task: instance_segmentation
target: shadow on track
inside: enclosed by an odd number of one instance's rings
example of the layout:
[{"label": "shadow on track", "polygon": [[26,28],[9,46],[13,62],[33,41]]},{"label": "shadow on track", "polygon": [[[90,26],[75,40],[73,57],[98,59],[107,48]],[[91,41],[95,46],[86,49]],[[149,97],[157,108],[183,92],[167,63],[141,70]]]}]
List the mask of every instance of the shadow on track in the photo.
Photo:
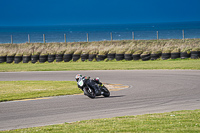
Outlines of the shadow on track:
[{"label": "shadow on track", "polygon": [[104,96],[100,97],[95,97],[95,99],[108,98],[113,98],[124,97],[126,95],[117,95],[119,96],[115,96],[103,97]]}]

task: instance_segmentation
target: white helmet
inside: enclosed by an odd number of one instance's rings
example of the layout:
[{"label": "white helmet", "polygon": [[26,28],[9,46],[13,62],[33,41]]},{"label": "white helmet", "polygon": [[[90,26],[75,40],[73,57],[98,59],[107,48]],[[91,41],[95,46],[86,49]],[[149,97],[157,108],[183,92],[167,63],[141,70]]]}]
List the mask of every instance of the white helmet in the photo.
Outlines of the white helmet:
[{"label": "white helmet", "polygon": [[77,74],[75,77],[75,78],[78,83],[79,78],[83,76],[81,74]]}]

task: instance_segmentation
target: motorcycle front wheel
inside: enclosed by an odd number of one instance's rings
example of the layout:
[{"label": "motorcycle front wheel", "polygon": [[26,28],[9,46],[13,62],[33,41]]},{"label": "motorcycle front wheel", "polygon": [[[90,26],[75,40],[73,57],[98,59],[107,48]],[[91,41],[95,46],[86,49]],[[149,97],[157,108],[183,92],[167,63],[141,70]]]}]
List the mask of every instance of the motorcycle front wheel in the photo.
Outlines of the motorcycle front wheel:
[{"label": "motorcycle front wheel", "polygon": [[85,94],[90,98],[95,98],[96,97],[95,92],[94,90],[88,87],[86,87],[83,89],[84,93]]},{"label": "motorcycle front wheel", "polygon": [[108,89],[104,86],[102,86],[101,89],[103,92],[103,96],[105,97],[109,97],[110,95],[110,93]]}]

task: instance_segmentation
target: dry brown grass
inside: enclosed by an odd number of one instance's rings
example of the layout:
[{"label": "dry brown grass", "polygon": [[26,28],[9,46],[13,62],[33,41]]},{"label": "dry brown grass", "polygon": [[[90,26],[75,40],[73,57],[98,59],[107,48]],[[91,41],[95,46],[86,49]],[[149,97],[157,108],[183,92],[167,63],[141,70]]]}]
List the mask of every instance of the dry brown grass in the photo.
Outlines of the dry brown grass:
[{"label": "dry brown grass", "polygon": [[50,54],[69,54],[80,51],[84,54],[104,54],[117,53],[121,54],[128,53],[126,54],[140,53],[144,51],[148,51],[154,53],[161,51],[163,52],[182,51],[180,52],[185,51],[190,52],[191,50],[194,51],[199,51],[200,49],[200,39],[185,39],[185,41],[178,39],[172,39],[168,40],[132,40],[110,41],[88,42],[81,42],[59,43],[46,43],[48,44],[40,43],[34,43],[12,44],[0,44],[0,56],[7,55],[24,54],[22,55]]}]

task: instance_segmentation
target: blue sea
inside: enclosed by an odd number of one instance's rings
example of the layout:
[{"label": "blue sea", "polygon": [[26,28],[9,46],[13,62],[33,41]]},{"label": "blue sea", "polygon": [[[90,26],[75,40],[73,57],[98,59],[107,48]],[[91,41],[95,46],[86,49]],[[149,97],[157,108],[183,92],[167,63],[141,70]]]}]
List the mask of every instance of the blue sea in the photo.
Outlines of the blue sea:
[{"label": "blue sea", "polygon": [[146,23],[138,24],[117,24],[95,25],[67,25],[45,26],[9,26],[11,27],[6,26],[4,27],[0,26],[0,43],[11,43],[11,36],[12,34],[13,43],[23,43],[28,42],[28,34],[30,37],[30,42],[43,42],[43,34],[45,34],[45,40],[48,44],[48,42],[65,42],[64,34],[66,34],[66,42],[83,42],[87,41],[87,32],[89,36],[89,41],[98,41],[111,40],[111,32],[113,40],[128,40],[133,39],[133,32],[134,34],[134,40],[146,40],[157,39],[157,32],[158,30],[159,39],[183,39],[183,29],[184,31],[184,38],[200,38],[200,22],[178,22],[174,23],[152,23],[144,24]]}]

